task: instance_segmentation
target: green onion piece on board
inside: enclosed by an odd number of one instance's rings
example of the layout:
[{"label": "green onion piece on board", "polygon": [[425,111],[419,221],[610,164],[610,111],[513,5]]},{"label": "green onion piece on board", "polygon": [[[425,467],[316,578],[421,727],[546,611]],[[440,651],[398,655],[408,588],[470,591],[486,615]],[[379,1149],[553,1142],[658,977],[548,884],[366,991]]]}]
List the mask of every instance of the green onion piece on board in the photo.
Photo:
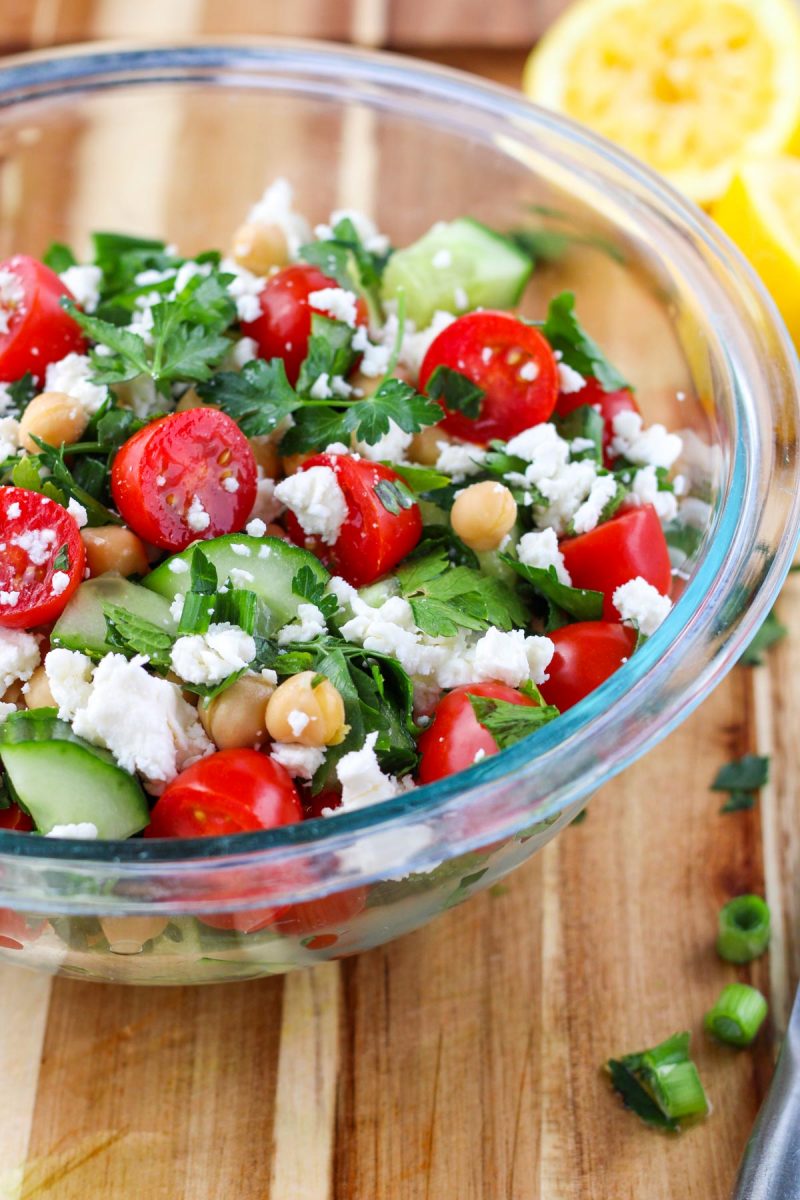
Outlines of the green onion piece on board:
[{"label": "green onion piece on board", "polygon": [[690,1033],[684,1032],[676,1034],[651,1049],[610,1061],[606,1065],[613,1085],[623,1099],[623,1103],[648,1124],[675,1132],[679,1129],[681,1120],[706,1115],[709,1109],[708,1101],[695,1065],[689,1056]]},{"label": "green onion piece on board", "polygon": [[736,983],[725,987],[714,1006],[705,1016],[705,1029],[720,1041],[739,1047],[749,1046],[759,1031],[768,1011],[768,1004],[762,993],[752,986]]},{"label": "green onion piece on board", "polygon": [[727,961],[739,964],[748,963],[763,954],[768,946],[770,935],[770,910],[765,901],[756,895],[742,895],[725,904],[719,913],[719,933],[717,941],[717,951],[720,957]]}]

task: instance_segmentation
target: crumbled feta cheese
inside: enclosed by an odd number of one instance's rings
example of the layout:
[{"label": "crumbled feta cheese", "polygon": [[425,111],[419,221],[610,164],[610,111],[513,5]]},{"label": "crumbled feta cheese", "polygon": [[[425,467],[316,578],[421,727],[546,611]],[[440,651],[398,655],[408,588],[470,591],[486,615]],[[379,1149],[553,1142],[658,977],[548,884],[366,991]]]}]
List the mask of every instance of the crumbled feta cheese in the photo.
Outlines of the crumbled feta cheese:
[{"label": "crumbled feta cheese", "polygon": [[245,323],[257,320],[261,313],[260,295],[265,283],[264,278],[258,276],[241,266],[234,259],[224,258],[219,265],[223,272],[235,276],[228,285],[229,293],[236,303],[238,319]]},{"label": "crumbled feta cheese", "polygon": [[67,507],[67,511],[73,518],[76,522],[79,528],[86,526],[88,521],[88,515],[85,507],[72,497],[70,497]]},{"label": "crumbled feta cheese", "polygon": [[287,721],[294,737],[299,737],[311,721],[309,715],[299,710],[291,710],[288,715]]},{"label": "crumbled feta cheese", "polygon": [[321,288],[308,294],[308,305],[313,310],[319,311],[355,329],[358,314],[357,309],[358,298],[354,292],[338,287]]},{"label": "crumbled feta cheese", "polygon": [[336,767],[337,778],[342,786],[342,803],[337,811],[352,811],[401,794],[403,788],[394,777],[383,773],[378,762],[374,749],[377,739],[377,731],[368,734],[363,747],[357,751],[352,751],[342,757]]},{"label": "crumbled feta cheese", "polygon": [[310,780],[325,760],[325,749],[313,746],[305,746],[294,743],[287,743],[273,742],[270,748],[270,757],[286,769],[289,774],[294,777]]},{"label": "crumbled feta cheese", "polygon": [[586,379],[578,372],[563,362],[558,362],[559,388],[561,393],[567,395],[576,393],[582,390],[586,383]]},{"label": "crumbled feta cheese", "polygon": [[549,528],[539,531],[535,531],[524,534],[517,546],[518,559],[522,564],[535,568],[547,570],[550,566],[554,567],[559,581],[567,586],[571,586],[571,578],[564,561],[563,555],[560,551],[555,531]]},{"label": "crumbled feta cheese", "polygon": [[62,594],[69,585],[70,579],[68,573],[61,571],[57,571],[53,573],[51,580],[51,590],[57,596]]},{"label": "crumbled feta cheese", "polygon": [[677,502],[675,494],[671,491],[659,489],[656,467],[650,465],[638,469],[633,479],[630,499],[639,504],[651,504],[662,522],[671,521],[677,514]]},{"label": "crumbled feta cheese", "polygon": [[347,455],[353,457],[358,457],[358,455],[352,455],[348,446],[341,442],[333,442],[325,447],[324,452],[329,455]]},{"label": "crumbled feta cheese", "polygon": [[390,417],[389,422],[390,427],[387,433],[383,435],[373,444],[358,441],[356,445],[359,452],[363,457],[371,461],[388,461],[396,463],[404,463],[406,459],[406,452],[413,439],[413,435],[404,431]]},{"label": "crumbled feta cheese", "polygon": [[452,266],[452,254],[447,248],[443,247],[434,254],[431,260],[432,266],[436,269],[446,269]]},{"label": "crumbled feta cheese", "polygon": [[17,711],[16,705],[12,703],[0,701],[0,725],[14,712]]},{"label": "crumbled feta cheese", "polygon": [[614,434],[610,448],[612,456],[621,456],[636,465],[670,468],[681,454],[683,447],[681,438],[677,434],[669,433],[663,425],[655,424],[644,429],[642,417],[637,412],[624,411],[617,414],[613,419],[612,425]]},{"label": "crumbled feta cheese", "polygon": [[[202,729],[193,706],[184,700],[179,687],[167,680],[150,675],[144,668],[145,658],[136,657],[129,661],[121,655],[112,653],[105,656],[94,670],[91,683],[83,688],[75,687],[80,699],[71,717],[74,732],[94,744],[108,749],[123,769],[143,774],[151,790],[161,789],[191,762],[212,752],[214,748]],[[52,656],[74,653],[57,649],[49,653],[45,665],[54,690],[49,666]],[[85,670],[86,657],[78,653],[75,677]]]},{"label": "crumbled feta cheese", "polygon": [[277,178],[264,192],[261,198],[251,208],[248,215],[248,223],[277,226],[284,234],[290,259],[296,257],[299,247],[310,240],[310,228],[305,218],[293,209],[293,189],[285,178]]},{"label": "crumbled feta cheese", "polygon": [[459,483],[480,472],[485,461],[487,451],[483,447],[469,443],[460,443],[443,441],[436,442],[439,453],[436,462],[436,470],[449,475],[454,483]]},{"label": "crumbled feta cheese", "polygon": [[460,286],[454,287],[454,304],[457,312],[464,312],[469,306],[469,299],[466,290]]},{"label": "crumbled feta cheese", "polygon": [[31,563],[35,566],[41,566],[48,562],[51,556],[51,548],[56,540],[56,532],[51,529],[29,529],[14,535],[10,539],[12,545],[16,545],[26,553]]},{"label": "crumbled feta cheese", "polygon": [[178,575],[188,573],[190,569],[189,565],[185,560],[178,558],[174,558],[168,563],[168,568],[171,573]]},{"label": "crumbled feta cheese", "polygon": [[334,227],[343,220],[349,220],[353,225],[359,238],[367,250],[383,256],[390,248],[390,242],[388,237],[378,231],[376,226],[372,219],[358,210],[350,209],[339,209],[332,212],[328,223],[316,226],[314,232],[316,237],[321,240],[331,240],[334,236]]},{"label": "crumbled feta cheese", "polygon": [[[451,313],[438,309],[434,314],[431,323],[426,329],[415,331],[413,323],[407,320],[399,360],[417,376],[423,360],[430,346],[437,336],[457,318]],[[397,319],[392,313],[381,334],[381,340],[386,344],[393,345],[397,335]]]},{"label": "crumbled feta cheese", "polygon": [[248,363],[258,358],[258,343],[252,337],[240,337],[232,346],[222,363],[222,370],[240,370]]},{"label": "crumbled feta cheese", "polygon": [[584,437],[575,437],[570,442],[570,449],[572,453],[580,453],[589,450],[594,451],[596,444],[592,438]]},{"label": "crumbled feta cheese", "polygon": [[276,481],[270,478],[264,477],[259,467],[259,476],[257,482],[257,489],[255,502],[248,518],[249,522],[260,521],[266,526],[277,519],[283,511],[285,506],[275,495]]},{"label": "crumbled feta cheese", "polygon": [[181,294],[195,277],[207,277],[213,268],[211,262],[201,263],[191,260],[186,260],[179,268],[176,274],[173,288],[169,299],[173,299]]},{"label": "crumbled feta cheese", "polygon": [[58,714],[61,719],[71,721],[76,711],[87,703],[91,690],[92,662],[86,655],[61,648],[50,650],[45,659],[45,669],[51,693],[59,711]]},{"label": "crumbled feta cheese", "polygon": [[19,423],[13,416],[0,417],[0,461],[16,454],[20,444],[20,430]]},{"label": "crumbled feta cheese", "polygon": [[223,479],[222,483],[224,490],[230,493],[236,493],[239,489],[239,483],[237,478],[231,475]]},{"label": "crumbled feta cheese", "polygon": [[313,604],[306,603],[299,605],[297,611],[298,621],[284,626],[277,634],[277,641],[279,645],[286,645],[292,642],[303,642],[310,641],[326,632],[327,628],[325,618],[317,606]]},{"label": "crumbled feta cheese", "polygon": [[589,494],[576,510],[572,519],[572,527],[575,534],[587,533],[596,527],[606,506],[613,500],[617,492],[617,483],[612,475],[599,476],[592,482]]},{"label": "crumbled feta cheese", "polygon": [[274,489],[275,497],[293,512],[305,534],[312,536],[319,536],[324,544],[333,545],[337,541],[348,512],[347,501],[332,467],[320,465],[296,473],[281,481]]},{"label": "crumbled feta cheese", "polygon": [[229,575],[230,580],[234,587],[247,588],[254,580],[254,576],[252,572],[235,567],[230,570]]},{"label": "crumbled feta cheese", "polygon": [[321,400],[332,398],[333,392],[330,383],[330,378],[328,372],[322,372],[315,380],[310,389],[310,397]]},{"label": "crumbled feta cheese", "polygon": [[93,265],[72,265],[59,274],[63,284],[69,289],[79,306],[87,312],[91,313],[95,311],[100,299],[100,288],[103,276],[101,268]]},{"label": "crumbled feta cheese", "polygon": [[7,268],[0,269],[0,334],[8,334],[11,320],[24,303],[25,297],[24,287],[20,278],[14,271]]},{"label": "crumbled feta cheese", "polygon": [[130,380],[114,385],[113,391],[118,402],[122,407],[129,408],[137,417],[146,418],[156,412],[163,411],[167,403],[157,390],[151,375],[142,374]]},{"label": "crumbled feta cheese", "polygon": [[535,486],[540,479],[554,476],[569,460],[569,444],[559,436],[554,426],[548,423],[543,423],[529,428],[509,440],[507,444],[507,451],[510,456],[521,458],[535,470],[526,470],[526,480]]},{"label": "crumbled feta cheese", "polygon": [[231,543],[230,548],[232,552],[238,557],[251,557],[251,548],[247,544],[241,543]]},{"label": "crumbled feta cheese", "polygon": [[170,604],[170,613],[174,621],[179,624],[182,617],[183,611],[185,604],[185,597],[184,593],[178,592]]},{"label": "crumbled feta cheese", "polygon": [[211,520],[209,515],[204,508],[198,495],[194,495],[186,516],[187,523],[190,529],[195,532],[201,532],[209,527]]},{"label": "crumbled feta cheese", "polygon": [[93,415],[105,402],[107,395],[106,387],[90,382],[91,368],[88,356],[75,353],[71,353],[59,360],[48,364],[45,374],[45,390],[49,392],[62,392],[73,398],[89,415]]},{"label": "crumbled feta cheese", "polygon": [[519,378],[527,382],[535,381],[538,378],[540,371],[538,364],[533,360],[529,360],[522,365],[519,370]]},{"label": "crumbled feta cheese", "polygon": [[619,587],[614,591],[612,599],[615,607],[619,613],[622,621],[635,625],[643,635],[649,636],[655,631],[671,610],[672,603],[669,597],[663,595],[641,576],[637,576]]},{"label": "crumbled feta cheese", "polygon": [[71,838],[89,840],[96,840],[98,836],[98,828],[93,822],[76,822],[56,825],[44,836],[50,838]]},{"label": "crumbled feta cheese", "polygon": [[262,537],[266,534],[267,526],[264,521],[259,518],[253,518],[247,523],[245,531],[249,536],[258,537]]},{"label": "crumbled feta cheese", "polygon": [[365,376],[372,378],[377,378],[385,375],[391,357],[392,346],[383,344],[374,344],[369,338],[366,326],[359,324],[351,342],[352,349],[362,355],[359,370]]},{"label": "crumbled feta cheese", "polygon": [[479,640],[475,648],[475,681],[494,680],[516,687],[531,678],[537,685],[548,679],[546,671],[555,651],[554,644],[549,638],[535,635],[526,636],[522,630],[517,629],[506,632],[491,627]]},{"label": "crumbled feta cheese", "polygon": [[217,684],[234,672],[242,670],[255,658],[256,646],[253,637],[240,628],[229,623],[210,624],[206,633],[180,636],[172,646],[171,657],[172,667],[178,676],[188,682],[196,684]]},{"label": "crumbled feta cheese", "polygon": [[[399,880],[405,878],[414,867],[412,860],[413,856],[430,845],[434,837],[433,831],[423,824],[397,829],[386,829],[360,834],[354,842],[336,853],[340,872],[378,875],[383,880]],[[334,817],[339,809],[323,809],[323,817]],[[398,861],[406,865],[398,867]],[[431,869],[432,863],[425,868]]]},{"label": "crumbled feta cheese", "polygon": [[18,519],[21,515],[21,507],[18,502],[14,502],[9,504],[6,510],[6,516],[10,519]]},{"label": "crumbled feta cheese", "polygon": [[38,643],[34,636],[26,632],[0,627],[0,694],[18,680],[27,681],[41,661]]},{"label": "crumbled feta cheese", "polygon": [[4,606],[13,607],[17,605],[20,593],[18,590],[11,589],[7,590],[0,590],[0,606]]}]

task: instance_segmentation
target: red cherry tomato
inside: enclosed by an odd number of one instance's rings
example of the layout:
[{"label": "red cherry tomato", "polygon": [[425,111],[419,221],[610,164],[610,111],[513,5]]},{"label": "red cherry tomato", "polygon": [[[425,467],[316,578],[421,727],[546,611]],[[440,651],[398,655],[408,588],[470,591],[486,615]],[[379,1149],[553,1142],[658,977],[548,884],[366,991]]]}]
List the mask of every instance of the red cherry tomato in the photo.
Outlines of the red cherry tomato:
[{"label": "red cherry tomato", "polygon": [[658,516],[651,504],[629,509],[589,532],[561,542],[560,548],[574,587],[603,591],[605,597],[603,615],[606,621],[619,620],[619,614],[613,603],[613,593],[620,586],[639,575],[664,595],[670,594],[672,579],[668,547]]},{"label": "red cherry tomato", "polygon": [[74,298],[55,272],[39,261],[26,255],[17,255],[0,263],[0,279],[5,280],[0,312],[4,320],[0,321],[0,379],[14,381],[30,371],[38,382],[43,381],[47,364],[61,359],[71,352],[82,353],[86,347],[86,341],[77,323],[59,304],[63,297]]},{"label": "red cherry tomato", "polygon": [[615,622],[591,621],[579,622],[561,627],[548,634],[555,646],[555,653],[548,667],[548,679],[539,687],[544,699],[564,712],[599,686],[633,654],[637,636],[635,629]]},{"label": "red cherry tomato", "polygon": [[473,442],[485,443],[492,439],[506,440],[532,426],[547,420],[553,412],[558,394],[559,379],[556,360],[551,347],[539,331],[503,311],[482,311],[462,316],[444,329],[431,344],[423,361],[419,377],[420,387],[424,390],[435,367],[446,366],[463,374],[485,391],[478,418],[472,419],[459,412],[450,412],[441,424],[448,433]]},{"label": "red cherry tomato", "polygon": [[[339,930],[364,910],[366,904],[367,888],[357,887],[322,897],[318,899],[288,906],[279,913],[275,920],[275,929],[284,935],[306,937],[311,934],[317,934],[321,931]],[[326,948],[336,941],[335,935],[333,940],[312,948]]]},{"label": "red cherry tomato", "polygon": [[585,405],[598,406],[604,423],[603,436],[603,451],[605,466],[610,466],[614,459],[610,452],[610,446],[614,435],[613,426],[614,419],[619,413],[627,411],[639,413],[640,409],[632,392],[628,389],[606,392],[595,378],[589,377],[582,388],[576,392],[559,394],[556,406],[556,413],[560,416],[565,416],[577,408]]},{"label": "red cherry tomato", "polygon": [[459,686],[445,695],[436,708],[433,720],[418,740],[418,748],[421,754],[417,777],[419,784],[427,784],[466,769],[475,763],[477,754],[480,758],[497,753],[498,747],[492,735],[478,722],[469,699],[470,695],[502,700],[525,706],[533,706],[533,700],[514,689],[501,683],[486,682]]},{"label": "red cherry tomato", "polygon": [[26,944],[37,940],[45,930],[46,922],[43,918],[34,919],[32,924],[21,914],[11,909],[2,908],[0,912],[0,947],[7,949],[23,950]]},{"label": "red cherry tomato", "polygon": [[19,832],[28,832],[33,830],[34,826],[31,817],[26,813],[17,805],[12,803],[6,808],[0,810],[0,829],[11,830]]},{"label": "red cherry tomato", "polygon": [[[311,312],[317,312],[325,314],[325,310],[310,305],[307,298],[313,292],[329,288],[340,288],[338,282],[311,265],[297,264],[285,268],[270,276],[260,294],[261,315],[251,322],[242,322],[241,329],[244,334],[255,339],[258,344],[260,357],[268,360],[277,357],[283,359],[289,381],[294,385],[308,350],[308,342],[311,330]],[[357,305],[357,323],[366,325],[369,321],[365,302],[359,298]]]},{"label": "red cherry tomato", "polygon": [[287,771],[266,755],[252,749],[231,749],[218,752],[197,762],[182,772],[169,785],[155,804],[145,837],[194,837],[217,836],[267,829],[300,821],[303,817],[301,800]]},{"label": "red cherry tomato", "polygon": [[0,489],[0,544],[3,548],[0,554],[0,626],[12,628],[28,628],[54,621],[64,608],[83,577],[85,565],[85,552],[77,523],[61,505],[46,497],[24,489],[7,486]]},{"label": "red cherry tomato", "polygon": [[[224,413],[208,408],[198,408],[166,416],[146,426],[122,445],[114,461],[111,476],[111,493],[121,514],[134,531],[147,542],[171,551],[180,551],[199,538],[210,538],[242,529],[256,498],[257,468],[252,449],[234,421]],[[229,479],[237,481],[235,491],[225,486]]]},{"label": "red cherry tomato", "polygon": [[348,514],[335,545],[327,547],[317,539],[307,537],[293,513],[287,512],[284,522],[293,541],[312,550],[333,570],[355,587],[365,586],[392,569],[415,547],[421,536],[422,520],[418,505],[414,502],[407,508],[399,507],[397,512],[389,512],[375,489],[381,483],[402,482],[396,473],[384,465],[344,455],[318,454],[307,460],[299,470],[305,471],[317,466],[327,466],[333,469],[347,502]]}]

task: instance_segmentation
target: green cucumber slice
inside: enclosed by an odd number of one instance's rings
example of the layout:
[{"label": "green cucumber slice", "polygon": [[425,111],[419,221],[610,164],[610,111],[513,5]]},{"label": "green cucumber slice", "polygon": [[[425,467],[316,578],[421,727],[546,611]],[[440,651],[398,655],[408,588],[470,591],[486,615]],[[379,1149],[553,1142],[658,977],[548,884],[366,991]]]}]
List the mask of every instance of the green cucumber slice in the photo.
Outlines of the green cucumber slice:
[{"label": "green cucumber slice", "polygon": [[[383,302],[396,300],[401,289],[405,292],[407,316],[420,328],[429,325],[436,310],[459,312],[464,308],[510,308],[518,302],[532,271],[532,259],[510,240],[471,218],[460,218],[448,223],[438,223],[416,242],[394,253],[389,260],[382,279]],[[433,262],[437,255],[442,266]]]},{"label": "green cucumber slice", "polygon": [[[302,548],[293,546],[278,538],[232,534],[197,543],[162,563],[143,580],[143,587],[169,600],[188,591],[191,580],[189,567],[195,547],[199,547],[216,569],[220,586],[235,568],[250,573],[254,578],[239,585],[257,594],[267,610],[265,637],[295,618],[299,605],[307,601],[292,591],[292,581],[301,567],[308,566],[321,582],[327,582],[330,574],[315,556]],[[171,566],[178,561],[188,568],[177,574]]]},{"label": "green cucumber slice", "polygon": [[45,835],[57,825],[90,822],[97,827],[99,839],[125,839],[142,830],[149,822],[149,810],[144,792],[136,779],[117,765],[109,752],[91,745],[75,735],[67,723],[57,718],[55,709],[39,709],[11,714],[0,726],[0,758],[16,795],[33,819],[38,831]]},{"label": "green cucumber slice", "polygon": [[177,624],[170,612],[169,603],[160,596],[114,573],[107,573],[84,582],[78,588],[54,627],[51,640],[53,645],[83,652],[95,660],[116,649],[106,641],[107,628],[103,610],[104,604],[113,604],[149,621],[171,634],[176,632]]}]

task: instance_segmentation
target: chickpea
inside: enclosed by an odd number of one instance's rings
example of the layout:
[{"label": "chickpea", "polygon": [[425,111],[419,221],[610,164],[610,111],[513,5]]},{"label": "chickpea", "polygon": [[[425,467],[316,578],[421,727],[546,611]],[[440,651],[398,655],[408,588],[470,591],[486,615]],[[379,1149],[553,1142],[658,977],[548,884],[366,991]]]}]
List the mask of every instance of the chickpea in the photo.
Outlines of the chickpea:
[{"label": "chickpea", "polygon": [[142,541],[131,531],[120,526],[109,525],[105,526],[82,528],[81,534],[91,575],[94,577],[110,571],[115,571],[124,576],[146,574],[149,569],[148,558]]},{"label": "chickpea", "polygon": [[274,479],[278,478],[280,471],[280,461],[277,447],[268,435],[259,435],[249,439],[249,443],[254,455],[257,465],[261,470],[261,477]]},{"label": "chickpea", "polygon": [[434,467],[440,454],[439,443],[448,443],[451,439],[437,426],[430,426],[422,430],[413,437],[408,450],[408,456],[411,461],[426,466]]},{"label": "chickpea", "polygon": [[201,399],[194,386],[190,386],[182,395],[176,406],[175,412],[181,412],[202,407],[216,407],[206,403]]},{"label": "chickpea", "polygon": [[160,935],[169,923],[167,918],[154,916],[144,917],[100,917],[100,925],[109,944],[111,952],[119,954],[136,954],[142,951],[146,942]]},{"label": "chickpea", "polygon": [[305,671],[289,678],[279,685],[269,700],[266,713],[267,730],[272,738],[281,742],[290,742],[308,746],[336,745],[342,741],[347,731],[343,699],[337,689],[326,679],[312,687],[315,672]]},{"label": "chickpea", "polygon": [[266,275],[272,268],[287,265],[289,254],[286,236],[278,225],[255,222],[248,222],[239,227],[233,238],[231,255],[238,265],[260,276]]},{"label": "chickpea", "polygon": [[207,734],[220,750],[241,747],[253,748],[266,740],[266,713],[267,703],[276,688],[261,676],[253,674],[245,675],[209,702],[201,704],[198,710],[200,720]]},{"label": "chickpea", "polygon": [[281,463],[284,475],[289,476],[294,474],[313,456],[309,453],[298,453],[282,457]]},{"label": "chickpea", "polygon": [[24,695],[22,691],[23,685],[23,681],[18,679],[12,682],[2,695],[0,699],[3,703],[19,705],[24,702]]},{"label": "chickpea", "polygon": [[479,551],[495,549],[512,528],[517,518],[517,505],[509,489],[500,483],[486,481],[470,485],[456,497],[450,515],[452,529],[472,550]]},{"label": "chickpea", "polygon": [[44,666],[39,666],[33,673],[22,696],[28,709],[58,707],[52,693]]},{"label": "chickpea", "polygon": [[37,453],[38,447],[33,440],[33,434],[49,445],[55,446],[78,441],[88,424],[88,415],[80,403],[65,393],[53,391],[41,393],[33,398],[27,406],[20,421],[20,445],[31,453]]}]

